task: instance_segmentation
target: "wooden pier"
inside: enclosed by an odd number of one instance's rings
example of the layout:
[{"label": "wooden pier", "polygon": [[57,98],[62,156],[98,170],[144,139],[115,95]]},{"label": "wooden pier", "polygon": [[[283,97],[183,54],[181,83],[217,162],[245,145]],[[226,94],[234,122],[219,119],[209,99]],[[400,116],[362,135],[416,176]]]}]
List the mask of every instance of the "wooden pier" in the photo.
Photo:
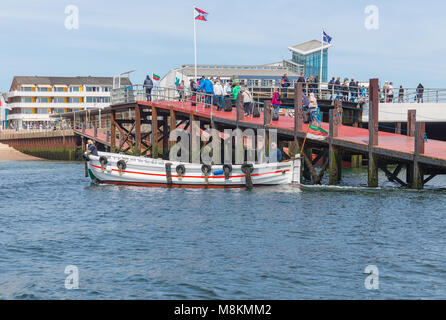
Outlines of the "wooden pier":
[{"label": "wooden pier", "polygon": [[[328,173],[328,183],[335,186],[342,178],[342,161],[350,160],[352,167],[362,167],[365,160],[368,167],[368,187],[378,187],[378,171],[382,170],[388,179],[405,187],[420,189],[438,174],[446,174],[446,142],[435,140],[425,140],[425,122],[416,122],[416,113],[413,109],[408,112],[407,134],[379,131],[379,114],[378,79],[371,79],[369,87],[369,118],[368,129],[343,122],[345,107],[337,100],[328,108],[329,114],[321,126],[330,133],[325,139],[307,135],[309,125],[303,121],[302,92],[302,84],[297,83],[292,95],[293,101],[294,116],[280,116],[278,121],[271,121],[272,109],[269,100],[265,100],[263,111],[258,118],[244,117],[243,106],[240,94],[235,106],[231,112],[217,111],[215,107],[207,108],[202,104],[193,105],[191,101],[176,101],[164,98],[153,101],[143,101],[144,91],[130,102],[121,102],[104,109],[63,115],[66,120],[76,120],[80,123],[75,125],[74,133],[79,136],[83,147],[87,139],[95,140],[101,150],[154,157],[168,158],[170,148],[174,142],[169,141],[170,132],[178,128],[189,130],[205,130],[211,127],[221,132],[227,129],[253,129],[276,130],[279,148],[286,150],[285,157],[291,157],[298,153],[302,153],[304,163],[302,175],[306,183],[320,184],[324,174]],[[201,127],[197,128],[192,125],[193,121],[199,121]],[[406,172],[405,176],[401,177],[401,172]]]}]

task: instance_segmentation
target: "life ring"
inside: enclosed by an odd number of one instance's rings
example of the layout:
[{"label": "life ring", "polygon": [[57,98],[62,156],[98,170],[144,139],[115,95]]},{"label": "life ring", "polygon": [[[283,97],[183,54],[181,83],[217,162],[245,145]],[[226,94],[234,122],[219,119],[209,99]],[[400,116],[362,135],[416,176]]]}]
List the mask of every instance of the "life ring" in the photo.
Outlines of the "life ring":
[{"label": "life ring", "polygon": [[106,166],[108,162],[108,160],[105,156],[101,156],[99,159],[99,163],[100,162],[102,166]]},{"label": "life ring", "polygon": [[124,160],[120,160],[117,162],[117,166],[120,171],[122,171],[126,169],[126,162]]},{"label": "life ring", "polygon": [[250,164],[246,163],[241,166],[241,168],[242,172],[246,174],[248,173],[252,173],[253,171],[253,164],[249,163]]},{"label": "life ring", "polygon": [[206,164],[203,164],[201,168],[201,171],[206,174],[207,173],[208,175],[211,171],[211,166]]}]

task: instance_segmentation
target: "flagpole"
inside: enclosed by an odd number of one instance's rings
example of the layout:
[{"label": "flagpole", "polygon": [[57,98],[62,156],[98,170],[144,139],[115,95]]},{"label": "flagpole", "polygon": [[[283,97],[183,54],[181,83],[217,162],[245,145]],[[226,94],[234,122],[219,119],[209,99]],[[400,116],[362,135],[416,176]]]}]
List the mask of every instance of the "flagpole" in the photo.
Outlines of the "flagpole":
[{"label": "flagpole", "polygon": [[319,82],[320,84],[322,83],[322,79],[323,63],[323,53],[324,37],[324,31],[322,32],[321,51],[321,57],[320,74]]},{"label": "flagpole", "polygon": [[197,62],[196,45],[196,21],[195,16],[196,6],[194,5],[193,13],[194,25],[194,66],[195,76],[194,81],[198,80],[197,79]]}]

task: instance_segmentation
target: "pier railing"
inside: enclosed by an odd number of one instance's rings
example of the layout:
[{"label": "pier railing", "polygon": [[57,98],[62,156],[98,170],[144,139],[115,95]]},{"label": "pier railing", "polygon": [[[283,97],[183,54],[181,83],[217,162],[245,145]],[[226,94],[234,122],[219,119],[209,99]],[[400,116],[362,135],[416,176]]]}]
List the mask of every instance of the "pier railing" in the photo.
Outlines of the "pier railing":
[{"label": "pier railing", "polygon": [[[369,91],[368,86],[362,85],[351,87],[343,85],[333,85],[326,83],[308,83],[303,83],[303,93],[308,96],[313,95],[318,99],[332,101],[342,101],[356,103],[368,103],[369,99]],[[380,87],[379,94],[380,103],[446,103],[446,89],[438,88],[425,88],[421,90],[417,88],[394,88],[389,91]],[[182,89],[161,87],[153,87],[151,94],[151,99],[159,101],[191,101],[191,97],[198,95],[198,101],[201,105],[205,104],[208,108],[211,103],[205,98],[201,102],[200,97],[206,97],[208,94],[200,92],[193,93],[188,86]],[[134,85],[129,87],[112,90],[112,104],[127,103],[138,101],[147,101],[149,96],[146,91],[146,88],[142,85]],[[245,86],[242,82],[242,88],[248,89],[255,100],[262,100],[271,99],[274,92],[278,91],[282,99],[294,99],[294,88],[291,84],[289,87],[277,86]],[[210,100],[213,101],[213,94]]]}]

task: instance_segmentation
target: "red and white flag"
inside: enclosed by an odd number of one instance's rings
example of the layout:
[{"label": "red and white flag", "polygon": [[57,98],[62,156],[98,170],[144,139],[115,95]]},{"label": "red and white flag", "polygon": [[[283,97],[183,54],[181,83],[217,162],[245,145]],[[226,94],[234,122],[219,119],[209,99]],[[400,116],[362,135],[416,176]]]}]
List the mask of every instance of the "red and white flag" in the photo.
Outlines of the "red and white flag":
[{"label": "red and white flag", "polygon": [[196,8],[194,9],[198,12],[198,16],[195,17],[195,20],[207,21],[207,17],[208,13],[198,8]]}]

